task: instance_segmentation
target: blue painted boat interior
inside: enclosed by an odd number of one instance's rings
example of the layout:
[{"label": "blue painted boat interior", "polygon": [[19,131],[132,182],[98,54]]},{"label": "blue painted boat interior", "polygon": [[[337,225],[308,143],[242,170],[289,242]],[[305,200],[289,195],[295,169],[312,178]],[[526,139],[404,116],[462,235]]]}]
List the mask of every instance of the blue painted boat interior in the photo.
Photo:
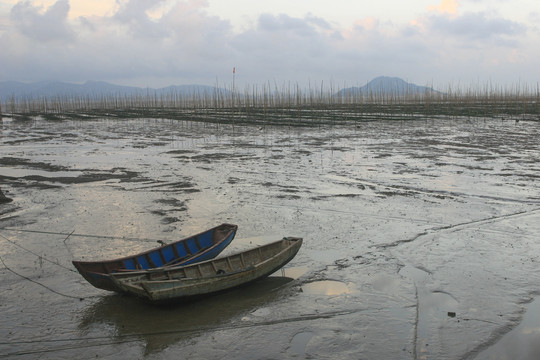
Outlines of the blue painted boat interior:
[{"label": "blue painted boat interior", "polygon": [[196,243],[195,238],[191,238],[187,240],[186,239],[186,243],[192,255],[198,252],[199,250]]},{"label": "blue painted boat interior", "polygon": [[198,237],[199,243],[203,248],[208,248],[212,246],[213,245],[212,240],[212,238],[213,232],[208,232],[203,234]]},{"label": "blue painted boat interior", "polygon": [[150,267],[147,261],[145,256],[143,255],[141,255],[136,258],[138,262],[142,269],[148,269]]},{"label": "blue painted boat interior", "polygon": [[150,258],[152,263],[157,267],[163,266],[164,264],[162,259],[159,253],[159,251],[154,251],[148,254]]},{"label": "blue painted boat interior", "polygon": [[[178,254],[180,259],[192,254],[196,254],[202,250],[208,249],[214,245],[212,239],[213,235],[213,231],[209,231],[196,237],[190,238],[182,242],[174,244],[158,249],[147,254],[151,261],[155,267],[160,267],[165,265],[176,259],[177,259],[173,247],[174,246]],[[125,269],[132,270],[141,269],[147,269],[152,267],[148,261],[146,255],[141,255],[136,257],[136,260],[132,259],[128,259],[124,260]],[[230,238],[235,234],[231,234],[226,243],[230,242],[229,238]],[[186,245],[189,250],[189,253],[186,249]],[[162,261],[164,257],[165,262]],[[204,255],[202,258],[206,258]]]},{"label": "blue painted boat interior", "polygon": [[161,249],[164,258],[165,258],[166,263],[168,263],[175,259],[175,256],[171,246],[168,246]]},{"label": "blue painted boat interior", "polygon": [[188,255],[186,250],[183,244],[184,243],[179,243],[175,245],[176,248],[180,258],[182,258]]}]

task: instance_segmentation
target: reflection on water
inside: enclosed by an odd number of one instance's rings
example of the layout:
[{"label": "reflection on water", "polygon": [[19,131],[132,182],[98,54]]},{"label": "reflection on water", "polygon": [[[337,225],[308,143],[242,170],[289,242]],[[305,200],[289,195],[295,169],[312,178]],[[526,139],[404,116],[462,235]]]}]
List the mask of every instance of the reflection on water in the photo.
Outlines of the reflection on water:
[{"label": "reflection on water", "polygon": [[339,281],[326,280],[324,281],[317,281],[305,284],[302,286],[302,290],[307,293],[311,294],[326,295],[337,295],[346,294],[351,292],[348,286],[344,283]]},{"label": "reflection on water", "polygon": [[294,354],[304,354],[305,352],[306,347],[308,343],[311,339],[313,337],[314,333],[309,331],[305,331],[296,334],[291,341],[290,348]]},{"label": "reflection on water", "polygon": [[255,311],[259,308],[284,296],[278,289],[294,279],[276,276],[266,278],[248,286],[190,303],[161,307],[152,306],[136,298],[120,295],[105,296],[83,312],[78,328],[86,335],[94,331],[101,334],[108,327],[113,326],[113,337],[121,341],[128,338],[139,338],[146,343],[145,354],[157,352],[177,342],[187,340],[203,331],[215,329],[247,313]]},{"label": "reflection on water", "polygon": [[303,275],[309,271],[307,270],[309,270],[307,266],[299,266],[297,267],[293,267],[283,268],[279,270],[275,273],[272,275],[276,276],[280,276],[295,279],[297,279]]},{"label": "reflection on water", "polygon": [[494,345],[482,352],[477,356],[476,360],[535,360],[540,359],[540,299],[536,299],[529,305],[521,323],[515,328],[504,336]]}]

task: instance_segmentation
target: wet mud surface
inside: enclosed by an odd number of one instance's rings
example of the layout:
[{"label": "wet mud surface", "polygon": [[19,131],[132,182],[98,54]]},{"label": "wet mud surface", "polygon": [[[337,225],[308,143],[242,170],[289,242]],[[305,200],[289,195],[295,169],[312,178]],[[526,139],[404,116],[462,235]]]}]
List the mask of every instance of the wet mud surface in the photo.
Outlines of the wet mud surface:
[{"label": "wet mud surface", "polygon": [[[533,359],[539,358],[540,322],[537,315],[540,274],[540,122],[445,120],[357,123],[353,125],[306,128],[238,126],[150,119],[70,121],[14,120],[5,117],[0,124],[0,188],[13,202],[0,204],[0,312],[0,357],[22,359],[167,358],[310,359]],[[70,261],[113,258],[157,246],[157,240],[171,241],[225,222],[239,224],[239,232],[225,254],[292,235],[304,237],[303,248],[284,270],[257,284],[187,305],[155,307],[135,299],[95,289],[76,272]]]}]

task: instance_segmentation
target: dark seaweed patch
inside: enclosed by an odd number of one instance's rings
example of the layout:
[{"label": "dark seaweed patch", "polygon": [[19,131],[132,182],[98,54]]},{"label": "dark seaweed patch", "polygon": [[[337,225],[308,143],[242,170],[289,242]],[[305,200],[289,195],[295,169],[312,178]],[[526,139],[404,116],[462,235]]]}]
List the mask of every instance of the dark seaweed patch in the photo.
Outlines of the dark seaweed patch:
[{"label": "dark seaweed patch", "polygon": [[28,168],[43,170],[48,171],[70,171],[71,169],[67,167],[63,166],[55,165],[49,163],[32,161],[28,159],[22,158],[8,157],[0,158],[0,165],[7,166],[22,166]]},{"label": "dark seaweed patch", "polygon": [[166,225],[169,224],[170,224],[181,221],[180,220],[180,219],[176,217],[164,217],[161,221],[161,223]]},{"label": "dark seaweed patch", "polygon": [[179,155],[192,154],[196,152],[192,150],[187,150],[179,149],[177,150],[173,150],[165,152],[166,154]]},{"label": "dark seaweed patch", "polygon": [[203,154],[192,156],[190,160],[201,162],[212,163],[210,162],[225,160],[237,160],[252,159],[256,156],[249,154],[237,154],[217,153],[211,153],[207,154]]},{"label": "dark seaweed patch", "polygon": [[185,207],[185,201],[180,200],[176,199],[160,199],[153,201],[156,203],[168,205],[176,207]]},{"label": "dark seaweed patch", "polygon": [[278,195],[275,195],[275,197],[279,199],[296,200],[300,200],[301,198],[301,196],[295,195],[287,195],[282,194]]}]

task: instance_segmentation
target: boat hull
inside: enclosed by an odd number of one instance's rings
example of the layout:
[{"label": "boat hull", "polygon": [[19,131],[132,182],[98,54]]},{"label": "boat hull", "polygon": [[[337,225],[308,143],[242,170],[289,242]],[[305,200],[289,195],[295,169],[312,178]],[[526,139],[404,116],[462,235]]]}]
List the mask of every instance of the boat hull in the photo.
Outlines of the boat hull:
[{"label": "boat hull", "polygon": [[186,265],[213,259],[223,251],[232,241],[236,235],[237,225],[227,224],[222,224],[206,231],[187,237],[175,242],[133,255],[117,259],[101,261],[73,261],[73,264],[85,279],[94,286],[104,290],[122,292],[111,279],[110,273],[125,273],[145,271],[152,269]]},{"label": "boat hull", "polygon": [[290,237],[270,244],[226,257],[183,267],[151,271],[134,277],[127,274],[113,274],[113,280],[119,288],[130,294],[142,297],[153,303],[176,302],[188,301],[245,285],[270,275],[281,268],[295,257],[302,244],[303,239]]}]

